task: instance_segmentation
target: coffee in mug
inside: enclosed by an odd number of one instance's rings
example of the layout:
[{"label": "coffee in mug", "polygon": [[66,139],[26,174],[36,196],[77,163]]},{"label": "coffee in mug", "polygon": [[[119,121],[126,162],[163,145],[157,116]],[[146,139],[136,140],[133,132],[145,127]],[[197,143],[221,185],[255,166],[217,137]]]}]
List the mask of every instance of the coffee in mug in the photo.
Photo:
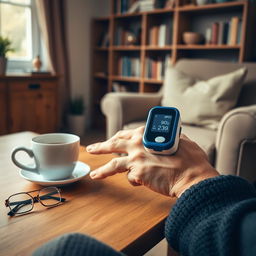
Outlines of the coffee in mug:
[{"label": "coffee in mug", "polygon": [[[64,133],[48,133],[50,134],[45,134],[34,137],[31,141],[32,147],[31,149],[24,147],[18,147],[13,151],[11,156],[13,163],[21,169],[39,174],[47,180],[58,180],[65,179],[70,177],[76,165],[78,159],[80,143],[80,138],[76,135]],[[30,157],[34,158],[35,167],[27,166],[19,162],[16,158],[16,153],[20,151],[25,151]]]}]

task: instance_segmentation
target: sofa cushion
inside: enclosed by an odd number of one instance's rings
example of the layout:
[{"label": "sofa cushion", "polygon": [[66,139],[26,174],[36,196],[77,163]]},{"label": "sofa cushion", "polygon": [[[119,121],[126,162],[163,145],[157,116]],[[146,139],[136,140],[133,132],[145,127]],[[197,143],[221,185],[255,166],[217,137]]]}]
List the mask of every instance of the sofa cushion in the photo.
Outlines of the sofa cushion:
[{"label": "sofa cushion", "polygon": [[[209,129],[194,126],[182,125],[182,133],[189,137],[190,139],[194,141],[205,151],[208,156],[210,163],[214,165],[215,153],[215,151],[216,131]],[[136,122],[133,122],[128,124],[124,126],[124,129],[132,129],[145,125],[145,121],[140,121]]]},{"label": "sofa cushion", "polygon": [[246,74],[246,68],[242,68],[236,71],[227,74],[214,77],[208,80],[200,80],[184,73],[170,66],[169,66],[166,71],[163,93],[162,104],[164,106],[172,106],[178,108],[181,113],[182,123],[191,124],[205,127],[213,129],[217,129],[219,122],[223,115],[235,106]]},{"label": "sofa cushion", "polygon": [[256,63],[254,62],[242,62],[244,63],[233,62],[202,59],[187,59],[183,58],[178,60],[175,65],[175,68],[191,76],[199,78],[201,80],[207,80],[213,77],[226,74],[234,71],[240,69],[238,68],[246,67],[247,73],[237,104],[239,106],[246,106],[256,104],[256,75],[255,77]]}]

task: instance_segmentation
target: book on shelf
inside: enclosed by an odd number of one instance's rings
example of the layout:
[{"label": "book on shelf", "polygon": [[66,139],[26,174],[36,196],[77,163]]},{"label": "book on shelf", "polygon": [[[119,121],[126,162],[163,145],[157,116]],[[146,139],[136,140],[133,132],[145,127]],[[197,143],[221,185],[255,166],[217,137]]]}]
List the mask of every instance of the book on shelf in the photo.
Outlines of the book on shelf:
[{"label": "book on shelf", "polygon": [[138,57],[124,56],[120,58],[119,57],[118,70],[118,74],[119,76],[128,77],[140,77],[140,60]]},{"label": "book on shelf", "polygon": [[234,45],[237,44],[237,36],[238,28],[239,18],[237,17],[232,17],[230,25],[229,33],[230,33],[228,44],[230,45]]},{"label": "book on shelf", "polygon": [[212,30],[212,29],[208,27],[206,30],[205,37],[205,43],[207,44],[211,44]]},{"label": "book on shelf", "polygon": [[211,39],[211,44],[218,44],[218,40],[219,28],[219,23],[216,22],[212,24],[212,28]]},{"label": "book on shelf", "polygon": [[223,34],[224,26],[224,22],[219,22],[218,35],[218,39],[217,43],[218,45],[222,45],[223,43]]},{"label": "book on shelf", "polygon": [[229,27],[229,20],[228,22],[224,22],[223,29],[223,39],[222,44],[226,45],[228,42]]},{"label": "book on shelf", "polygon": [[158,34],[159,30],[158,26],[154,25],[156,26],[152,26],[150,29],[149,34],[149,44],[152,45],[157,45],[158,39]]},{"label": "book on shelf", "polygon": [[206,44],[219,45],[230,45],[232,46],[240,44],[241,40],[242,28],[242,21],[239,17],[235,16],[228,21],[223,22],[225,21],[216,22],[212,23],[211,27],[206,28],[205,39]]},{"label": "book on shelf", "polygon": [[159,80],[159,81],[164,79],[165,71],[168,64],[170,60],[170,55],[168,54],[164,56],[158,56],[153,58],[147,58],[145,64],[145,78]]},{"label": "book on shelf", "polygon": [[168,25],[164,24],[161,24],[159,27],[158,42],[158,46],[165,46],[166,42],[165,43],[166,29],[167,29],[166,26]]},{"label": "book on shelf", "polygon": [[160,46],[162,47],[167,45],[171,45],[172,41],[172,20],[170,19],[168,19],[163,22],[163,23],[159,25],[155,25],[150,28],[149,33],[149,45]]},{"label": "book on shelf", "polygon": [[236,38],[237,44],[239,44],[241,43],[242,31],[242,19],[239,19],[238,23],[237,36],[237,40]]},{"label": "book on shelf", "polygon": [[100,47],[108,47],[109,45],[109,33],[107,32],[102,32],[102,34],[101,34],[99,39],[97,43],[97,46]]},{"label": "book on shelf", "polygon": [[143,12],[150,11],[154,10],[154,0],[140,0],[140,12]]}]

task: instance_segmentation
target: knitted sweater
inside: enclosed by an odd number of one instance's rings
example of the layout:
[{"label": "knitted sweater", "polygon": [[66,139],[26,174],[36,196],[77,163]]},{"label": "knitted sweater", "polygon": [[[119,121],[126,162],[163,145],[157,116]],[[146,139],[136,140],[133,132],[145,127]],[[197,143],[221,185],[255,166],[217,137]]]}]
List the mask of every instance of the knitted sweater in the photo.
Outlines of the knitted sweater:
[{"label": "knitted sweater", "polygon": [[182,194],[168,216],[165,227],[165,235],[169,243],[172,247],[183,255],[199,256],[204,255],[256,255],[256,191],[252,185],[242,178],[235,176],[219,176],[201,182],[193,186]]}]

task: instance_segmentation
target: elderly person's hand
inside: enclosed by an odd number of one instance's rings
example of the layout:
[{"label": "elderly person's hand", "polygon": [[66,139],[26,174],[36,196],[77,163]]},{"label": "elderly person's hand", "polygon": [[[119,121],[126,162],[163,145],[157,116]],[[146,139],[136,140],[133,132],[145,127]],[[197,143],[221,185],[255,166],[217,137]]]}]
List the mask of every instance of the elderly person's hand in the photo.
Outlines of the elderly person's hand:
[{"label": "elderly person's hand", "polygon": [[126,130],[120,131],[110,139],[104,142],[94,144],[87,147],[87,151],[93,154],[120,153],[125,153],[128,155],[115,158],[103,166],[91,172],[90,175],[92,179],[102,179],[117,173],[126,172],[129,182],[133,185],[142,185],[146,186],[152,190],[165,195],[179,197],[187,189],[191,186],[205,179],[219,175],[218,173],[209,163],[206,155],[200,147],[194,142],[189,139],[184,135],[181,135],[179,144],[179,148],[175,155],[169,156],[155,155],[148,152],[144,149],[142,142],[144,127],[142,127],[132,130]]}]

